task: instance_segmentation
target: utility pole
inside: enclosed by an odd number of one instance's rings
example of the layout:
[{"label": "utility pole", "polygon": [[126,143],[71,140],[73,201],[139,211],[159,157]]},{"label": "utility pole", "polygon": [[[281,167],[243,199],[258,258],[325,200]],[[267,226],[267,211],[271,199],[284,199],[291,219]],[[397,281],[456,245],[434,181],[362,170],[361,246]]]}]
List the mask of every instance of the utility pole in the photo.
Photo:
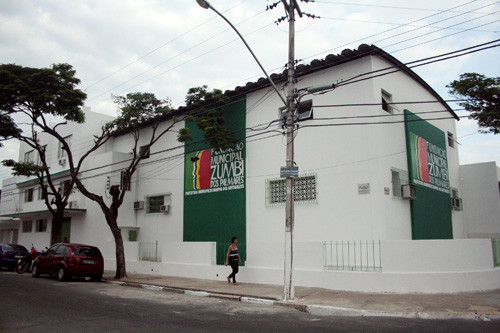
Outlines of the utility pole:
[{"label": "utility pole", "polygon": [[[287,103],[286,134],[286,167],[294,167],[294,134],[295,122],[294,118],[295,108],[295,39],[295,10],[302,15],[296,0],[290,0],[289,4],[284,0],[282,0],[288,15],[289,23],[289,39],[288,62]],[[285,233],[285,251],[284,274],[284,301],[294,299],[293,261],[293,241],[294,219],[294,178],[289,176],[286,179],[286,210]]]},{"label": "utility pole", "polygon": [[[227,22],[242,40],[264,73],[281,100],[285,105],[287,110],[286,119],[286,168],[294,167],[294,143],[295,111],[296,107],[295,102],[295,56],[294,52],[295,36],[295,10],[301,18],[302,13],[298,5],[297,0],[290,0],[289,3],[285,0],[281,0],[285,8],[289,22],[289,33],[288,74],[286,101],[257,58],[243,37],[230,21],[219,12],[205,0],[196,0],[199,5],[203,8],[212,10]],[[289,174],[286,179],[286,210],[285,233],[285,250],[284,273],[284,300],[290,300],[294,298],[293,263],[293,240],[294,218],[294,179]],[[272,8],[279,4],[279,0],[271,6]],[[311,17],[315,17],[313,15],[305,14]]]}]

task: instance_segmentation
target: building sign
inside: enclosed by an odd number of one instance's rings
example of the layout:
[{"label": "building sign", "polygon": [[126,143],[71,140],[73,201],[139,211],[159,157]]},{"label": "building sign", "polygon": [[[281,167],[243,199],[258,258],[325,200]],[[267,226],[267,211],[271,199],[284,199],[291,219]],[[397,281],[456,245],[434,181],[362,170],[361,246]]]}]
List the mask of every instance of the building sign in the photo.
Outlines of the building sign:
[{"label": "building sign", "polygon": [[411,184],[416,185],[416,198],[410,202],[412,225],[412,239],[449,239],[453,238],[452,218],[451,214],[449,172],[446,138],[445,132],[409,111],[405,109],[405,122],[409,179]]},{"label": "building sign", "polygon": [[185,162],[185,195],[194,195],[206,193],[244,189],[245,185],[245,175],[244,142],[239,142],[234,149],[221,150],[207,149],[187,154]]},{"label": "building sign", "polygon": [[447,193],[449,193],[450,185],[449,186],[448,165],[446,148],[442,148],[435,144],[420,136],[410,132],[410,146],[413,148],[410,150],[411,156],[410,155],[413,179],[413,183],[424,186]]},{"label": "building sign", "polygon": [[185,242],[216,242],[217,264],[224,264],[228,246],[233,236],[238,237],[240,246],[240,256],[244,262],[246,255],[246,176],[246,142],[245,138],[246,118],[246,96],[234,100],[221,110],[228,130],[233,133],[238,133],[234,136],[239,141],[233,149],[221,150],[211,149],[204,141],[204,134],[198,127],[195,122],[186,121],[186,126],[189,130],[193,138],[193,143],[185,145],[184,174],[183,238]]}]

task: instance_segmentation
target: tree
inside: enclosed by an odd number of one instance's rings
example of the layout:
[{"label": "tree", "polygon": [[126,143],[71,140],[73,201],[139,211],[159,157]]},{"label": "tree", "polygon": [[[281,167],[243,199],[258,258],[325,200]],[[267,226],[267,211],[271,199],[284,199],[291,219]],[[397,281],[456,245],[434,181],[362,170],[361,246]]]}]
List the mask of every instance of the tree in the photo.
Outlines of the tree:
[{"label": "tree", "polygon": [[[238,141],[233,134],[229,132],[225,124],[221,108],[229,103],[229,98],[223,94],[221,90],[217,89],[209,91],[207,86],[190,88],[185,98],[186,106],[193,109],[186,115],[186,120],[194,122],[204,132],[205,142],[211,147],[218,149],[228,149],[233,148]],[[193,140],[187,127],[179,130],[178,142],[185,142]]]},{"label": "tree", "polygon": [[[80,81],[75,76],[75,72],[70,64],[55,64],[50,68],[32,68],[11,64],[1,64],[0,69],[0,140],[17,139],[32,147],[39,155],[40,166],[30,161],[16,162],[12,160],[4,160],[3,165],[13,168],[13,175],[36,176],[46,204],[53,217],[52,226],[51,243],[60,242],[64,212],[73,185],[72,181],[63,188],[55,184],[47,163],[45,148],[40,142],[37,130],[57,136],[57,127],[68,121],[83,123],[85,118],[81,107],[86,97],[85,93],[76,88]],[[14,115],[24,116],[29,119],[28,123],[31,127],[31,131],[25,132],[17,126],[13,119]],[[64,119],[54,125],[50,125],[47,118],[50,115]]]},{"label": "tree", "polygon": [[476,73],[465,73],[460,75],[460,80],[456,80],[447,85],[450,93],[460,98],[464,98],[465,102],[459,104],[471,113],[471,118],[477,120],[480,127],[485,129],[479,132],[486,133],[500,134],[500,77],[492,78]]},{"label": "tree", "polygon": [[[56,138],[67,155],[71,177],[71,188],[75,185],[83,195],[97,203],[101,209],[115,239],[116,269],[115,278],[119,279],[126,276],[126,270],[123,240],[118,224],[118,213],[131,179],[141,162],[149,154],[150,148],[168,132],[172,131],[177,123],[185,120],[174,117],[171,113],[172,109],[169,101],[157,99],[152,93],[134,93],[124,96],[114,96],[114,100],[120,111],[120,115],[113,121],[106,124],[99,135],[95,135],[90,149],[81,155],[80,159],[76,161],[68,143],[57,131],[57,127],[66,123],[62,122],[49,126],[45,116],[49,114],[63,117],[66,121],[84,122],[84,115],[80,108],[86,95],[78,90],[76,95],[72,89],[55,89],[57,81],[52,87],[38,87],[36,82],[25,82],[9,75],[10,90],[3,89],[1,93],[2,102],[0,110],[6,110],[6,114],[21,113],[26,115],[31,119],[32,125],[31,137],[18,134],[18,138],[37,150],[42,162],[40,166],[30,163],[6,161],[5,164],[13,167],[15,173],[29,176],[36,175],[46,196],[46,204],[52,212],[51,205],[56,204],[56,209],[53,213],[55,219],[62,219],[70,191],[60,191],[52,184],[50,172],[45,156],[45,150],[39,141],[36,128]],[[134,140],[128,165],[122,170],[125,182],[120,186],[112,186],[110,192],[112,199],[109,205],[100,194],[88,191],[80,178],[81,169],[85,159],[115,136],[128,134],[132,135]],[[210,92],[205,87],[190,89],[186,98],[190,120],[195,118],[199,127],[205,131],[205,139],[213,148],[220,149],[233,147],[236,141],[225,128],[220,108],[228,101],[219,89]],[[69,65],[54,65],[54,71],[63,77],[62,81],[68,83],[73,88],[79,81]],[[41,70],[23,69],[21,73],[36,73],[41,82],[47,82],[48,78],[38,75]],[[191,140],[188,132],[179,133],[179,141]],[[151,129],[147,140],[141,139],[145,128]],[[50,193],[44,185],[46,180],[49,185]],[[10,96],[17,96],[15,101],[10,101]],[[11,72],[19,71],[18,65]],[[61,103],[58,99],[63,99],[67,103]],[[30,83],[35,87],[30,91]],[[49,197],[54,197],[49,203]],[[143,144],[139,148],[139,141]]]},{"label": "tree", "polygon": [[[74,182],[82,194],[98,204],[102,211],[113,235],[115,242],[116,268],[115,278],[120,279],[127,276],[123,239],[118,223],[118,217],[119,209],[122,204],[132,176],[138,168],[141,161],[148,155],[152,146],[157,142],[181,120],[171,116],[165,127],[161,127],[165,122],[159,121],[172,110],[169,100],[158,100],[153,93],[131,93],[124,96],[113,96],[114,100],[120,111],[118,118],[104,126],[101,134],[94,137],[94,144],[90,150],[83,154],[79,161],[74,161],[70,148],[64,140],[59,141],[67,149],[71,175]],[[127,166],[122,170],[124,174],[122,187],[115,185],[110,187],[111,203],[107,203],[105,199],[98,193],[90,192],[80,179],[79,175],[83,162],[89,155],[107,142],[111,137],[131,133],[134,140],[131,157],[127,162]],[[140,146],[142,131],[145,127],[151,128],[151,132],[145,144]]]}]

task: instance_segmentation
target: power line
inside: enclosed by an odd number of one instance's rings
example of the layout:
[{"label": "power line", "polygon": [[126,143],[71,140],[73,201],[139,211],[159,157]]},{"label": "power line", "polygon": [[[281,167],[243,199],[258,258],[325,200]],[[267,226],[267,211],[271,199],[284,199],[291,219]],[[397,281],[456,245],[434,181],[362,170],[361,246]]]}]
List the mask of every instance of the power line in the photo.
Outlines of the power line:
[{"label": "power line", "polygon": [[[89,85],[84,89],[86,90],[94,86],[128,67],[133,64],[146,57],[152,54],[168,45],[184,36],[188,35],[188,34],[216,18],[217,17],[213,17],[201,23],[178,36],[144,54],[135,60],[130,62],[106,76]],[[248,0],[244,0],[224,11],[224,13],[229,11],[235,8]]]}]

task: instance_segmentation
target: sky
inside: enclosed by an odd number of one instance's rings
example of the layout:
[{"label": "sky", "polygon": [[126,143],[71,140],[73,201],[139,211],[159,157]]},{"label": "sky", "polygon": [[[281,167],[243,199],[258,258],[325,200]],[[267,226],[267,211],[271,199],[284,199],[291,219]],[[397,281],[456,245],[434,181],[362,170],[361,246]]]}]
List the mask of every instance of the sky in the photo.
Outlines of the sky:
[{"label": "sky", "polygon": [[[264,75],[244,45],[230,26],[212,11],[201,8],[194,0],[0,0],[0,63],[10,63],[30,67],[48,67],[56,63],[70,63],[81,81],[79,88],[87,93],[86,105],[96,112],[117,116],[117,111],[112,101],[112,95],[125,95],[132,92],[152,92],[160,99],[169,99],[175,107],[183,105],[188,88],[205,85],[225,91],[258,79]],[[321,59],[330,54],[338,54],[345,48],[355,48],[364,43],[378,46],[404,63],[449,52],[500,39],[500,1],[488,0],[440,0],[436,1],[380,0],[358,0],[350,1],[318,0],[314,2],[298,2],[302,11],[320,18],[297,17],[295,54],[298,64],[308,64],[314,59]],[[282,3],[272,10],[266,10],[275,0],[210,0],[211,5],[228,18],[245,38],[268,73],[282,72],[288,56],[288,26],[287,22],[275,23],[284,13]],[[475,72],[492,77],[500,77],[500,48],[496,47],[464,56],[412,69],[445,99],[453,99],[445,86],[465,72]],[[457,124],[460,164],[494,161],[500,166],[500,136],[480,134],[475,120],[461,119]],[[9,158],[18,159],[18,142],[8,141],[0,149],[0,160]],[[449,105],[461,116],[467,115],[456,102]],[[0,180],[9,177],[10,171],[0,166]]]}]

